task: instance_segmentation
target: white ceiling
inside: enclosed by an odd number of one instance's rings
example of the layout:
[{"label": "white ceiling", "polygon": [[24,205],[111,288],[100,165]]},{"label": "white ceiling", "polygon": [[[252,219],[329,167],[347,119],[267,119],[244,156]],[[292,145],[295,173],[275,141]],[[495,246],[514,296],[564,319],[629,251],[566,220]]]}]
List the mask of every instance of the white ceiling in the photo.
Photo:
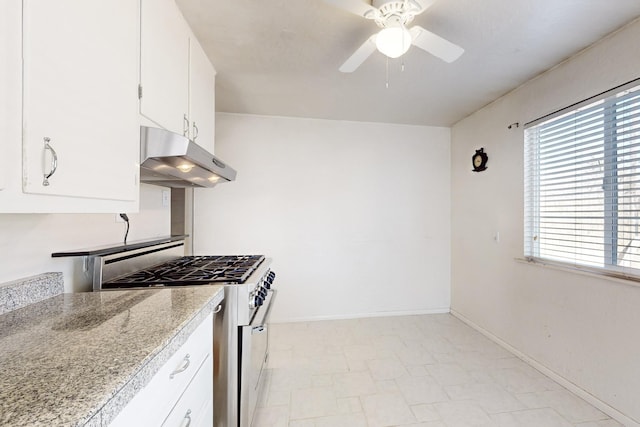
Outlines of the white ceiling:
[{"label": "white ceiling", "polygon": [[[388,61],[389,88],[385,88],[387,59],[377,51],[352,74],[340,73],[337,68],[377,29],[375,23],[318,0],[176,0],[217,70],[216,85],[216,111],[268,115],[440,126],[449,126],[610,33],[640,16],[640,0],[438,0],[413,22],[463,47],[466,51],[459,60],[448,64],[415,47],[399,59]],[[405,65],[404,72],[400,70],[401,58]]]}]

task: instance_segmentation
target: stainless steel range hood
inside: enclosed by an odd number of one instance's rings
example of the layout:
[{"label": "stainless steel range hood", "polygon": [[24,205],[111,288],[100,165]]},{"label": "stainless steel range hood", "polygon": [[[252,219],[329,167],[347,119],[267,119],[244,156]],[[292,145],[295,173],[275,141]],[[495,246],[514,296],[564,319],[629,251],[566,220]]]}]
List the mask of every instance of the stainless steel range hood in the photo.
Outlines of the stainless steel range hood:
[{"label": "stainless steel range hood", "polygon": [[233,181],[237,175],[235,170],[186,137],[160,128],[141,126],[141,136],[140,181],[146,183],[175,188],[212,187],[219,183]]}]

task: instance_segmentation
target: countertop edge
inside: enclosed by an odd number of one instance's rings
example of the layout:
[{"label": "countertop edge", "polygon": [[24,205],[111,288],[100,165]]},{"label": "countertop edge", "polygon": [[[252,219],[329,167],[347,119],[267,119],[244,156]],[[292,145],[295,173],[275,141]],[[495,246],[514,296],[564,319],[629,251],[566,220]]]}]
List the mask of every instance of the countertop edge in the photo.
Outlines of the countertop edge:
[{"label": "countertop edge", "polygon": [[199,310],[195,312],[191,318],[187,320],[176,334],[166,340],[165,344],[154,353],[150,354],[141,367],[120,389],[115,391],[101,408],[87,420],[79,425],[86,427],[102,426],[107,427],[133,398],[140,391],[150,382],[153,377],[169,359],[187,340],[194,331],[221,302],[224,298],[224,290],[222,286],[219,291]]}]

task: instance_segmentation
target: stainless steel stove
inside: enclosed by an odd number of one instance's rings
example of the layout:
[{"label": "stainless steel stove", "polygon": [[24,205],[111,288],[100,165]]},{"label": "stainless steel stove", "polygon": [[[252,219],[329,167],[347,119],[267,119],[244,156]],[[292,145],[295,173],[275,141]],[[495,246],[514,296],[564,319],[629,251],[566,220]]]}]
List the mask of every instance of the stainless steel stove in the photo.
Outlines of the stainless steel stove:
[{"label": "stainless steel stove", "polygon": [[268,359],[269,315],[276,293],[272,286],[276,275],[270,268],[271,260],[262,255],[184,256],[184,243],[180,241],[159,244],[130,251],[93,257],[93,291],[102,291],[127,288],[140,290],[174,286],[200,286],[214,284],[224,285],[225,298],[215,314],[214,327],[214,415],[216,427],[250,427],[262,386],[264,370]]}]

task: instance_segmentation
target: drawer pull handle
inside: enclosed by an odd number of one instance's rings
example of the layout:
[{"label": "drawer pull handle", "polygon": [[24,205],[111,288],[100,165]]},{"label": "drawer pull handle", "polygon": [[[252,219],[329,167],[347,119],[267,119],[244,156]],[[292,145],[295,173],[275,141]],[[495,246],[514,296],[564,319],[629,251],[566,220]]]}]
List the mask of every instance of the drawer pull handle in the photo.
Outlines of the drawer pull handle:
[{"label": "drawer pull handle", "polygon": [[183,372],[189,367],[190,363],[190,356],[188,353],[184,358],[182,363],[180,367],[179,367],[170,374],[169,378],[173,380],[174,376]]},{"label": "drawer pull handle", "polygon": [[48,149],[52,155],[50,170],[47,174],[46,170],[43,175],[44,177],[42,185],[45,186],[49,186],[50,184],[48,179],[56,172],[57,166],[57,153],[50,144],[50,137],[44,137],[44,149],[45,153]]},{"label": "drawer pull handle", "polygon": [[189,427],[191,423],[191,411],[192,410],[188,409],[184,417],[181,427]]},{"label": "drawer pull handle", "polygon": [[213,314],[217,314],[218,313],[222,310],[222,304],[219,304],[216,308],[214,312],[213,310]]}]

